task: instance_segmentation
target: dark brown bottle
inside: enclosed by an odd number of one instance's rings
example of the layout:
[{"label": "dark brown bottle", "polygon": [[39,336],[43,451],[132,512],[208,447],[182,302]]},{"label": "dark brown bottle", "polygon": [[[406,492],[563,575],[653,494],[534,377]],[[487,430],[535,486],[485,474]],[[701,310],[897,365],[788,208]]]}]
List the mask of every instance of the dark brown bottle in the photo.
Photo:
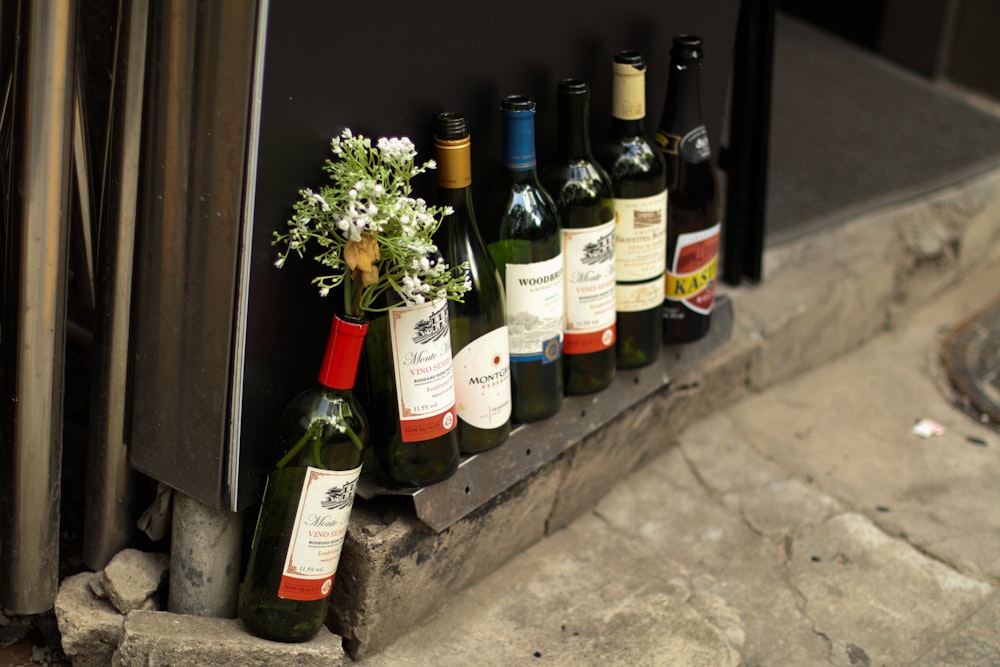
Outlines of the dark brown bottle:
[{"label": "dark brown bottle", "polygon": [[699,339],[708,333],[714,301],[721,227],[717,186],[708,136],[702,119],[700,95],[700,74],[702,58],[702,39],[693,35],[674,36],[665,105],[656,139],[667,162],[668,196],[666,267],[663,309],[663,340],[665,344],[685,343]]}]

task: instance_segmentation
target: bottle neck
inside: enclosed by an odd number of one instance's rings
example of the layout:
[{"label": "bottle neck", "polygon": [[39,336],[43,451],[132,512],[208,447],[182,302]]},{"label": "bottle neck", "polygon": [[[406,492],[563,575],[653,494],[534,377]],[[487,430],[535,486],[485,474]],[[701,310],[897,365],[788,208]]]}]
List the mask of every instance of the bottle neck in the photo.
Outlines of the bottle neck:
[{"label": "bottle neck", "polygon": [[516,183],[537,181],[537,160],[535,150],[535,124],[533,111],[503,111],[503,157],[504,167],[510,181]]},{"label": "bottle neck", "polygon": [[357,371],[368,323],[361,318],[335,316],[332,324],[325,354],[318,377],[319,383],[327,388],[349,392],[355,385]]},{"label": "bottle neck", "polygon": [[622,63],[615,63],[613,68],[612,101],[612,110],[611,115],[617,125],[626,126],[630,124],[642,125],[646,115],[645,100],[645,69]]},{"label": "bottle neck", "polygon": [[700,92],[700,68],[697,62],[687,63],[683,62],[672,64],[668,78],[668,90],[661,122],[661,129],[671,131],[675,133],[683,133],[702,125],[701,101]]},{"label": "bottle neck", "polygon": [[469,136],[458,139],[443,139],[439,137],[435,138],[435,156],[437,164],[438,203],[443,206],[449,206],[458,211],[471,205],[471,140]]},{"label": "bottle neck", "polygon": [[557,150],[559,157],[565,160],[582,159],[590,158],[591,150],[589,131],[589,106],[587,98],[582,95],[564,95],[559,100],[559,110],[557,144]]}]

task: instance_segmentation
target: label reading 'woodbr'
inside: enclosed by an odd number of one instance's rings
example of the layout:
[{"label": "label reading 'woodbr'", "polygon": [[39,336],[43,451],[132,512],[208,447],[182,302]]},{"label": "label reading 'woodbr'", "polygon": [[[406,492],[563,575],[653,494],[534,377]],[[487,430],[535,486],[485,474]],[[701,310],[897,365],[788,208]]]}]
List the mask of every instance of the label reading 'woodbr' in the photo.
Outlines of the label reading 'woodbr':
[{"label": "label reading 'woodbr'", "polygon": [[509,333],[511,362],[540,361],[544,364],[553,362],[561,356],[564,313],[563,257],[561,253],[549,259],[527,264],[508,263],[505,267],[505,285],[507,300],[507,320]]}]

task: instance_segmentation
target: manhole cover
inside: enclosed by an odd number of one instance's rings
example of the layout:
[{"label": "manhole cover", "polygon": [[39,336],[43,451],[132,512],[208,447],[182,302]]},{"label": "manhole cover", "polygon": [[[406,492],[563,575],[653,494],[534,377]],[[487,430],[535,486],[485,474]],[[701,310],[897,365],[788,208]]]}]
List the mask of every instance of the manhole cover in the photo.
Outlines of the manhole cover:
[{"label": "manhole cover", "polygon": [[975,418],[996,428],[1000,425],[1000,303],[997,303],[955,328],[945,339],[942,353],[944,366],[952,387],[958,392],[958,403]]}]

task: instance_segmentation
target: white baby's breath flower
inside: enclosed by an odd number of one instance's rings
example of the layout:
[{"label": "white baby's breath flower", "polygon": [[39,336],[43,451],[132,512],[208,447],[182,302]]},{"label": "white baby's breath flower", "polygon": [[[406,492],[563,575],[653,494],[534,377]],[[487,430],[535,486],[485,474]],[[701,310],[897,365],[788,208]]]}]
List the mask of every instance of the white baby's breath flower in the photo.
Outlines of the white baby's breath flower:
[{"label": "white baby's breath flower", "polygon": [[[346,129],[331,140],[330,147],[335,159],[327,160],[323,168],[331,181],[318,190],[303,189],[284,233],[274,232],[274,244],[286,246],[274,266],[281,268],[291,250],[302,256],[309,247],[319,248],[312,255],[325,271],[312,280],[324,297],[351,277],[350,310],[355,314],[385,309],[378,300],[386,291],[395,290],[405,304],[422,303],[431,295],[457,299],[471,287],[465,265],[451,269],[436,257],[438,251],[432,237],[443,217],[453,212],[450,207],[430,207],[423,198],[411,196],[410,180],[415,175],[436,167],[433,160],[420,164],[415,163],[416,148],[407,137],[380,138],[376,142]],[[346,260],[349,243],[351,247],[351,265]]]}]

